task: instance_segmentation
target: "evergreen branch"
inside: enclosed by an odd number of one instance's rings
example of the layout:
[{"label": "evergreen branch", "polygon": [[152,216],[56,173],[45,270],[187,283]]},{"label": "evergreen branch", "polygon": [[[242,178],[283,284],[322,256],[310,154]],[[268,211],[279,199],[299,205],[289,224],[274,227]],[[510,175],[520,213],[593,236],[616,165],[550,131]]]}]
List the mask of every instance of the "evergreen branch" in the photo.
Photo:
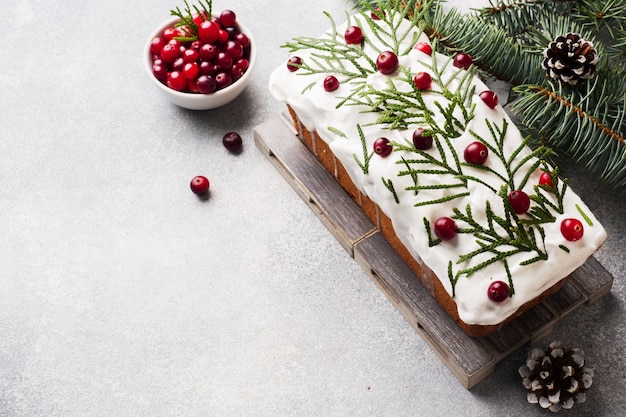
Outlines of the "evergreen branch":
[{"label": "evergreen branch", "polygon": [[514,84],[532,83],[540,83],[544,77],[540,65],[542,58],[540,54],[528,54],[527,48],[516,39],[509,37],[508,33],[495,25],[468,15],[463,15],[455,9],[445,13],[439,5],[433,14],[432,19],[424,29],[431,39],[437,39],[439,44],[450,54],[459,51],[463,51],[471,56],[479,68],[501,80],[508,81]]},{"label": "evergreen branch", "polygon": [[[617,100],[618,91],[614,100],[608,99],[608,103],[593,103],[597,98],[590,93],[596,90],[610,89],[608,87],[600,88],[595,85],[607,83],[597,80],[587,87],[587,94],[572,92],[566,96],[562,86],[557,90],[537,85],[520,86],[515,89],[520,98],[514,107],[518,109],[524,109],[523,123],[536,131],[551,142],[552,146],[563,149],[576,160],[586,165],[591,171],[596,173],[608,183],[618,187],[626,187],[626,166],[623,161],[626,160],[626,142],[623,131],[626,130],[624,106],[626,102],[626,92],[622,92],[621,98]],[[607,107],[614,105],[616,101],[620,105],[613,109]],[[606,93],[600,95],[606,97]]]}]

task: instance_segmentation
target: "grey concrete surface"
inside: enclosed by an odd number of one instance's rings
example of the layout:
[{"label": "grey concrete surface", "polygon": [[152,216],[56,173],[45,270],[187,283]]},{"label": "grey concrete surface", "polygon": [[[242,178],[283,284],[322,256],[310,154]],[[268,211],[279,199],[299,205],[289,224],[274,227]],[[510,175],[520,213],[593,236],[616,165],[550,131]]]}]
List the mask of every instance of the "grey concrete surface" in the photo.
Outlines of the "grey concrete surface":
[{"label": "grey concrete surface", "polygon": [[[343,249],[253,144],[253,128],[284,109],[267,91],[268,73],[288,56],[278,46],[295,35],[316,35],[328,26],[323,10],[340,17],[348,5],[344,0],[311,2],[215,0],[215,10],[230,8],[254,31],[259,47],[259,62],[246,93],[224,108],[205,112],[186,111],[167,103],[145,75],[140,56],[150,31],[166,19],[177,1],[113,0],[98,3],[73,0],[5,0],[0,15],[0,318],[0,417],[114,416],[525,416],[551,414],[527,403],[517,372],[528,351],[524,347],[498,366],[493,376],[468,392]],[[626,320],[624,195],[615,194],[578,169],[571,169],[571,185],[585,197],[610,233],[597,259],[616,276],[612,295],[564,320],[543,344],[558,339],[584,349],[597,374],[587,402],[564,414],[571,416],[626,416],[625,324]],[[189,180],[200,173],[209,177],[213,188],[208,202],[197,199],[189,190]],[[221,136],[232,129],[243,135],[243,153],[232,156],[221,145]],[[448,2],[466,7],[488,2]]]}]

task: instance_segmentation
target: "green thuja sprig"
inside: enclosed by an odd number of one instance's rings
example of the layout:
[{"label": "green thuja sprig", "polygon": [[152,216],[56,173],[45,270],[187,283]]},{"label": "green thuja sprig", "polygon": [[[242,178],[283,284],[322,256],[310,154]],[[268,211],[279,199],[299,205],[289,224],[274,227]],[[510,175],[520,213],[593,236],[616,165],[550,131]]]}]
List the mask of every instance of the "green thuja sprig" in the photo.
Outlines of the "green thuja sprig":
[{"label": "green thuja sprig", "polygon": [[[371,31],[373,37],[382,45],[393,52],[397,55],[404,55],[408,53],[416,42],[421,33],[414,31],[417,23],[420,19],[421,13],[418,9],[404,5],[396,1],[386,1],[380,6],[380,10],[384,10],[384,12],[374,10],[379,19],[385,22],[389,25],[388,29],[382,26],[375,20],[371,18],[371,11],[362,11],[360,14]],[[364,42],[376,51],[382,52],[379,46],[367,37]],[[406,20],[410,23],[409,30],[402,30],[401,24],[406,24]],[[400,49],[403,43],[405,44],[405,49]],[[410,40],[407,39],[411,36]]]},{"label": "green thuja sprig", "polygon": [[[468,124],[474,117],[475,104],[471,101],[475,88],[472,83],[475,73],[475,68],[471,68],[467,71],[462,69],[452,72],[448,78],[444,78],[446,69],[452,63],[449,58],[441,68],[434,56],[431,63],[424,63],[431,71],[432,83],[440,88],[436,90],[420,91],[416,86],[413,80],[413,75],[408,68],[400,68],[400,76],[395,79],[389,78],[385,88],[380,89],[367,84],[358,94],[352,96],[346,100],[349,104],[364,107],[366,112],[380,114],[374,124],[386,125],[389,129],[405,129],[414,124],[423,124],[429,127],[432,131],[450,137],[458,137],[464,132]],[[437,112],[428,106],[424,98],[426,94],[445,99],[433,101]],[[443,115],[445,120],[443,126],[439,125],[435,118],[436,113]],[[458,82],[457,88],[451,91],[450,87],[453,80]]]},{"label": "green thuja sprig", "polygon": [[[415,204],[416,207],[447,202],[471,194],[467,190],[467,180],[463,178],[461,163],[453,146],[451,139],[445,136],[439,137],[433,136],[433,143],[439,152],[429,152],[417,149],[414,145],[407,140],[405,143],[393,143],[394,150],[411,152],[416,154],[416,158],[403,158],[396,163],[405,165],[408,168],[399,172],[398,177],[409,176],[413,179],[414,185],[407,187],[406,190],[411,190],[417,193],[422,190],[445,189],[461,189],[462,191],[449,194],[442,198],[422,201]],[[419,184],[419,177],[426,175],[435,175],[441,178],[449,178],[449,181],[443,181],[438,185]]]},{"label": "green thuja sprig", "polygon": [[[505,212],[504,217],[496,215],[491,207],[491,203],[487,200],[485,211],[487,219],[487,225],[481,224],[474,218],[471,205],[468,204],[465,211],[454,208],[452,218],[468,226],[458,229],[458,233],[465,233],[474,235],[479,248],[459,256],[456,263],[461,264],[467,262],[480,255],[488,255],[486,259],[468,268],[463,268],[449,275],[453,290],[460,277],[465,276],[469,278],[476,273],[493,264],[501,263],[508,278],[512,296],[514,289],[509,267],[508,259],[512,256],[527,252],[531,256],[519,263],[523,266],[528,265],[548,258],[547,252],[545,248],[545,232],[541,227],[529,226],[520,221],[519,217],[514,214],[510,207],[505,206]],[[506,198],[507,188],[505,184],[499,193],[502,198]],[[453,268],[449,268],[450,273]]]},{"label": "green thuja sprig", "polygon": [[380,177],[383,183],[386,187],[392,194],[396,203],[398,204],[400,203],[398,194],[397,193],[394,187],[393,183],[391,179],[385,179],[384,177]]},{"label": "green thuja sprig", "polygon": [[[522,189],[526,185],[531,174],[537,170],[541,164],[543,159],[547,157],[551,150],[541,146],[535,149],[522,158],[518,158],[527,147],[530,138],[525,138],[516,149],[507,156],[505,150],[505,140],[508,127],[508,122],[504,119],[501,127],[494,124],[487,120],[485,120],[487,128],[492,136],[493,142],[484,139],[474,131],[469,131],[478,141],[482,143],[488,148],[489,152],[500,160],[504,166],[505,172],[499,172],[490,166],[486,165],[474,164],[466,162],[463,164],[489,173],[498,178],[508,185],[511,190]],[[473,176],[463,176],[468,180],[479,182],[497,194],[498,190],[488,183],[477,177]],[[516,174],[522,169],[527,172],[520,182],[516,184]]]},{"label": "green thuja sprig", "polygon": [[170,10],[170,14],[179,18],[180,20],[176,22],[174,26],[181,29],[185,32],[186,36],[177,36],[175,39],[182,42],[192,42],[198,39],[197,33],[198,29],[198,25],[194,20],[194,16],[204,16],[205,19],[210,19],[212,15],[212,0],[198,0],[199,7],[198,5],[190,6],[186,0],[184,1],[185,7],[182,11],[180,7]]},{"label": "green thuja sprig", "polygon": [[[306,36],[296,37],[281,46],[288,49],[291,54],[305,49],[311,52],[308,58],[298,66],[298,75],[331,74],[339,77],[342,85],[351,84],[351,94],[338,103],[338,108],[365,87],[365,81],[368,76],[378,71],[375,61],[366,54],[362,45],[350,45],[345,42],[344,34],[339,32],[335,21],[329,13],[325,12],[326,17],[330,20],[331,28],[323,37],[315,38]],[[348,25],[354,24],[367,25],[371,30],[370,36],[374,37],[389,49],[397,53],[406,54],[414,44],[419,36],[419,31],[415,31],[415,24],[418,19],[419,14],[413,9],[394,1],[382,2],[381,8],[386,11],[379,20],[374,20],[370,14],[373,9],[359,12],[360,21],[354,23],[350,15],[346,13]],[[372,39],[366,38],[363,42],[378,51],[379,49]],[[313,87],[309,84],[304,91]],[[399,50],[405,44],[405,50]],[[387,35],[391,41],[386,40]],[[407,25],[407,19],[411,24]],[[405,26],[401,27],[404,22]]]},{"label": "green thuja sprig", "polygon": [[354,159],[357,164],[362,170],[364,175],[367,175],[369,172],[369,166],[372,156],[373,158],[374,152],[368,152],[367,142],[363,131],[361,126],[357,124],[357,128],[362,147],[363,161],[359,160],[356,154],[353,155]]}]

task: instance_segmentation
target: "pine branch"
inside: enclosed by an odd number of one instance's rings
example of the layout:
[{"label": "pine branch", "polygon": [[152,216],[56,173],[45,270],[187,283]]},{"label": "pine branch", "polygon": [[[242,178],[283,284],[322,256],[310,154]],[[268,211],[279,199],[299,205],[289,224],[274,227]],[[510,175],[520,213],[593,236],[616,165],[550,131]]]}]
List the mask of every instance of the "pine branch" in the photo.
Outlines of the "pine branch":
[{"label": "pine branch", "polygon": [[[625,139],[626,125],[626,91],[623,87],[615,91],[602,77],[597,77],[594,83],[589,83],[585,91],[567,90],[562,86],[556,86],[550,83],[549,86],[532,85],[515,87],[515,90],[519,97],[519,101],[515,103],[514,108],[523,114],[522,123],[538,132],[550,146],[565,150],[573,159],[581,163],[609,184],[619,188],[626,188],[626,143]],[[597,99],[607,97],[606,101]]]}]

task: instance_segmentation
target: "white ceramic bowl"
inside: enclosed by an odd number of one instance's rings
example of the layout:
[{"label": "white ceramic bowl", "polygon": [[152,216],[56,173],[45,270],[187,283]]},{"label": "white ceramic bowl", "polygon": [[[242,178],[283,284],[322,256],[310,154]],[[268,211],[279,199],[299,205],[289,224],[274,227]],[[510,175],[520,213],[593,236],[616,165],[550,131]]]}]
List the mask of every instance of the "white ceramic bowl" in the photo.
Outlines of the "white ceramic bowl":
[{"label": "white ceramic bowl", "polygon": [[193,110],[205,110],[214,109],[229,103],[242,93],[248,83],[256,61],[256,44],[251,32],[238,19],[237,24],[241,32],[247,35],[250,41],[250,48],[249,67],[243,75],[231,85],[221,90],[208,94],[203,94],[177,91],[168,87],[162,83],[153,75],[152,68],[152,59],[150,51],[150,45],[153,38],[160,36],[165,29],[174,25],[180,19],[176,17],[165,22],[154,31],[148,39],[143,54],[144,66],[150,78],[156,86],[172,103],[181,107]]}]

